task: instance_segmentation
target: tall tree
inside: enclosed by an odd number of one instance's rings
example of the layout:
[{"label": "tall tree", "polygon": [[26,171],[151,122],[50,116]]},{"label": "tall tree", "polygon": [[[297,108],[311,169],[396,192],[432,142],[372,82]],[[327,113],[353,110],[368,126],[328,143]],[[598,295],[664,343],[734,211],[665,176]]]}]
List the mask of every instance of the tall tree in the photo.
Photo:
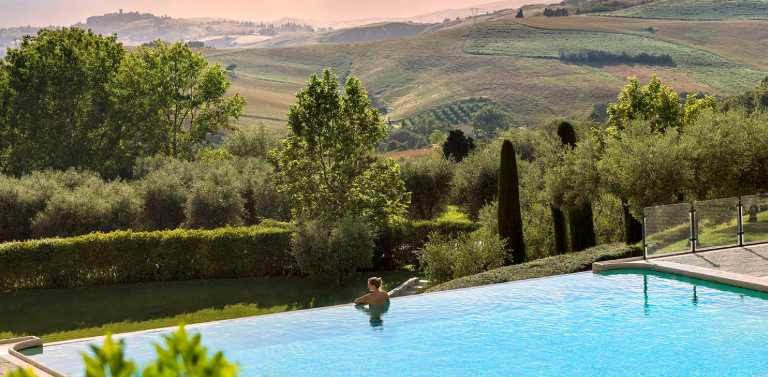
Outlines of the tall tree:
[{"label": "tall tree", "polygon": [[348,216],[365,218],[375,228],[380,228],[403,215],[409,200],[396,163],[391,159],[381,163],[376,157],[374,145],[386,136],[386,126],[382,121],[377,110],[369,107],[370,102],[359,80],[353,76],[348,79],[344,88],[346,95],[341,95],[337,78],[327,68],[320,79],[313,73],[306,87],[297,94],[297,102],[290,107],[288,117],[289,135],[283,142],[283,150],[270,153],[270,161],[276,174],[276,182],[279,190],[288,193],[295,216],[314,219],[337,218]]},{"label": "tall tree", "polygon": [[15,174],[48,168],[61,169],[77,167],[99,170],[122,151],[110,144],[111,132],[105,125],[110,116],[110,93],[109,86],[125,56],[125,50],[115,36],[103,37],[92,32],[76,28],[63,28],[59,30],[41,29],[35,36],[25,35],[18,48],[10,48],[0,68],[0,122],[2,144],[0,154],[5,160],[3,168],[5,172]]},{"label": "tall tree", "polygon": [[199,53],[193,52],[185,42],[177,42],[172,45],[166,42],[159,42],[150,47],[140,46],[126,61],[121,69],[116,88],[118,101],[122,106],[123,120],[133,122],[146,122],[152,125],[146,141],[159,149],[159,153],[178,158],[191,158],[195,147],[208,145],[206,137],[224,129],[233,129],[246,103],[245,98],[237,94],[231,97],[224,97],[231,84],[219,64],[209,65],[207,60]]},{"label": "tall tree", "polygon": [[507,254],[505,262],[507,265],[523,263],[526,256],[522,225],[522,218],[520,206],[518,177],[516,157],[512,143],[508,140],[504,140],[502,144],[500,161],[498,191],[498,223],[499,235],[502,239],[506,239],[506,246]]},{"label": "tall tree", "polygon": [[447,159],[452,159],[460,163],[464,158],[468,156],[471,151],[475,148],[474,141],[471,137],[465,137],[463,131],[459,130],[451,130],[442,146],[443,155]]},{"label": "tall tree", "polygon": [[[571,239],[571,248],[575,251],[579,251],[594,246],[596,242],[594,227],[592,206],[590,202],[586,201],[569,207],[568,211],[569,215],[569,224]],[[560,138],[563,145],[571,149],[576,148],[576,135],[572,125],[564,121],[558,125],[557,133]]]}]

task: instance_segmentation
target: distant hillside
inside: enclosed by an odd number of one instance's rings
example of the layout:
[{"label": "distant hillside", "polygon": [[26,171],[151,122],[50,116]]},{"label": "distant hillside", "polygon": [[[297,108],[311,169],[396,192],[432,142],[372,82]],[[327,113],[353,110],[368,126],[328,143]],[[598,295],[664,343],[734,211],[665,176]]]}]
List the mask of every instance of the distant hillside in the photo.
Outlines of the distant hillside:
[{"label": "distant hillside", "polygon": [[[731,39],[696,42],[710,33],[717,24],[697,29],[696,24],[657,23],[659,34],[648,32],[641,22],[628,22],[606,17],[566,17],[558,19],[541,17],[517,21],[512,18],[448,28],[437,32],[405,38],[364,42],[281,48],[248,49],[217,52],[208,59],[238,66],[237,80],[231,90],[251,93],[244,123],[262,119],[276,127],[284,127],[286,109],[296,99],[292,96],[303,86],[310,75],[330,66],[342,80],[351,75],[357,76],[390,119],[396,121],[472,97],[489,99],[509,112],[515,125],[532,125],[551,117],[574,116],[585,117],[591,113],[595,103],[614,101],[629,76],[636,76],[645,82],[653,73],[680,92],[734,94],[755,86],[766,73],[754,56],[752,46],[759,51],[767,42],[751,28],[768,30],[768,21],[755,25],[755,21],[731,22],[723,26],[740,44]],[[675,64],[664,66],[615,62],[595,64],[559,61],[560,51],[577,52],[585,49],[599,51],[614,55],[646,53],[669,56]]]},{"label": "distant hillside", "polygon": [[756,0],[658,0],[640,5],[610,12],[598,13],[598,15],[635,18],[704,21],[747,20],[768,20],[768,1]]}]

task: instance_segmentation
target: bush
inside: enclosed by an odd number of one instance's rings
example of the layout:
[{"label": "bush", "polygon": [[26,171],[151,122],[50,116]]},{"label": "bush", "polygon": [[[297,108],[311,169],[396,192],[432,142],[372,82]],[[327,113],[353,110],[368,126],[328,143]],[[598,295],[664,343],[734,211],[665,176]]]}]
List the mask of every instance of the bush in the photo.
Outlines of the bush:
[{"label": "bush", "polygon": [[376,233],[373,265],[375,269],[393,269],[400,266],[415,265],[419,263],[414,252],[422,247],[428,240],[431,233],[455,237],[463,233],[472,233],[481,227],[480,223],[464,220],[449,220],[425,221],[405,222],[382,229]]},{"label": "bush", "polygon": [[360,268],[370,267],[373,248],[370,228],[362,219],[349,217],[325,221],[305,220],[298,224],[291,238],[292,254],[297,260],[302,272],[317,277],[335,277],[341,286],[344,274],[356,272]]},{"label": "bush", "polygon": [[249,225],[253,224],[257,224],[267,219],[271,219],[279,221],[290,221],[292,217],[290,207],[285,194],[276,190],[274,183],[274,174],[270,170],[266,170],[250,177],[245,193],[246,201],[247,221]]},{"label": "bush", "polygon": [[506,253],[504,248],[505,242],[496,235],[486,231],[480,231],[469,234],[462,234],[455,238],[445,236],[435,233],[430,234],[429,240],[424,247],[416,252],[419,258],[427,278],[432,282],[442,282],[500,267],[504,264]]},{"label": "bush", "polygon": [[460,278],[429,288],[426,292],[434,292],[521,280],[586,271],[590,271],[593,262],[640,256],[642,255],[641,248],[615,243],[611,244],[601,245],[577,252],[555,256],[521,264],[503,267],[478,274]]},{"label": "bush", "polygon": [[222,143],[222,149],[232,155],[243,158],[245,157],[266,158],[268,152],[280,146],[280,139],[276,133],[267,129],[263,122],[259,122],[258,126],[250,130],[236,131],[226,136]]},{"label": "bush", "polygon": [[472,221],[477,219],[480,209],[487,204],[495,200],[498,193],[499,159],[500,151],[500,143],[494,143],[466,158],[461,162],[457,164],[453,182],[454,200]]},{"label": "bush", "polygon": [[65,239],[48,239],[0,244],[0,291],[7,291],[40,288],[57,288],[95,285],[228,277],[280,275],[294,273],[295,261],[290,255],[290,229],[285,228],[249,227],[245,228],[222,228],[211,231],[201,230],[181,230],[146,232],[118,231],[107,234],[96,233]]},{"label": "bush", "polygon": [[231,185],[222,185],[214,183],[210,181],[204,181],[194,185],[191,193],[187,200],[184,211],[186,219],[183,226],[188,229],[213,229],[228,226],[239,226],[243,224],[242,217],[244,213],[244,209],[245,201],[236,187]]},{"label": "bush", "polygon": [[154,230],[165,230],[178,228],[185,221],[184,207],[187,200],[187,190],[180,177],[164,171],[159,171],[148,174],[143,180],[138,183],[138,196],[143,206],[143,229],[151,231]]},{"label": "bush", "polygon": [[92,186],[88,185],[77,186],[72,190],[61,190],[55,193],[48,201],[44,210],[36,214],[31,224],[33,236],[37,238],[50,237],[71,237],[96,232],[106,232],[131,229],[139,225],[141,213],[141,206],[132,187],[123,182],[115,181],[105,185],[99,181]]},{"label": "bush", "polygon": [[398,162],[401,170],[401,176],[407,191],[411,192],[411,202],[408,208],[408,215],[410,219],[427,220],[440,216],[446,209],[452,185],[454,164],[442,158],[430,158],[421,160],[404,160]]}]

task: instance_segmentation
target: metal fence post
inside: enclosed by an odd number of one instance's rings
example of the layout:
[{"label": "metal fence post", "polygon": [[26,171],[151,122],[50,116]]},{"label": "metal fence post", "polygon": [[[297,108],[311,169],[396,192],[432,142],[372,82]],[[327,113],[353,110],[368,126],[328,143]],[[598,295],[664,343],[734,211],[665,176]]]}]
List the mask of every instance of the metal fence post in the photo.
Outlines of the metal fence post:
[{"label": "metal fence post", "polygon": [[743,205],[740,196],[739,199],[737,209],[738,219],[737,217],[738,231],[738,244],[740,247],[743,246],[743,237],[744,233],[743,224]]},{"label": "metal fence post", "polygon": [[644,210],[643,209],[641,217],[642,225],[642,243],[643,259],[646,260],[647,258],[647,253],[646,232],[646,218]]},{"label": "metal fence post", "polygon": [[691,205],[690,216],[690,234],[691,252],[696,252],[697,231],[695,223],[696,219],[695,209],[694,208],[693,204]]}]

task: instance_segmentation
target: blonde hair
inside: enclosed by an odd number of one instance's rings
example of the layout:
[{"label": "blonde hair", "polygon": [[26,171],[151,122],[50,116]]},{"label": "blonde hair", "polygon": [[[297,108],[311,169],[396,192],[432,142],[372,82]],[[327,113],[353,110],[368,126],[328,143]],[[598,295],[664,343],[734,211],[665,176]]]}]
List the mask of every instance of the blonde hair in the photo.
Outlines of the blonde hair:
[{"label": "blonde hair", "polygon": [[378,277],[372,277],[368,279],[368,284],[371,285],[375,286],[377,288],[381,288],[382,283],[382,279]]}]

